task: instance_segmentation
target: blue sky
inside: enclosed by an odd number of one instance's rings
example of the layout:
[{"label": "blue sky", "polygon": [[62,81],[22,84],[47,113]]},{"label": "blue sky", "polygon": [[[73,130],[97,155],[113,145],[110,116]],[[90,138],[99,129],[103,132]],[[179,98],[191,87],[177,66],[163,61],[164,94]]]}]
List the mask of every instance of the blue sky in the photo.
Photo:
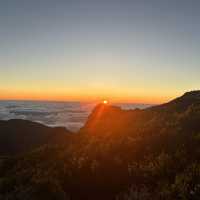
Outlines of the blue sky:
[{"label": "blue sky", "polygon": [[200,42],[200,2],[196,0],[187,1],[183,0],[145,0],[106,0],[97,1],[81,0],[55,0],[25,0],[9,0],[0,2],[0,90],[2,99],[40,99],[85,100],[107,98],[114,100],[129,101],[162,102],[181,94],[186,90],[198,89],[200,82],[199,76],[200,70],[199,62]]}]

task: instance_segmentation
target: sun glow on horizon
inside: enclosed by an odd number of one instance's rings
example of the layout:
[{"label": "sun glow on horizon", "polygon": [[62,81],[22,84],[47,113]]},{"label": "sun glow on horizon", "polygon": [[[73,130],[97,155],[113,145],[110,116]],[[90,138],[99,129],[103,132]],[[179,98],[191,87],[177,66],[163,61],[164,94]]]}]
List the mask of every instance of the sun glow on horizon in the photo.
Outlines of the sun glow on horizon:
[{"label": "sun glow on horizon", "polygon": [[120,94],[114,89],[105,90],[95,90],[89,89],[85,90],[76,88],[72,90],[65,88],[60,90],[57,86],[51,87],[44,87],[40,89],[34,88],[27,89],[17,88],[8,88],[6,89],[0,88],[0,100],[28,100],[51,101],[72,101],[89,102],[93,102],[105,104],[109,104],[110,102],[115,103],[131,103],[158,104],[167,102],[177,96],[182,94],[175,94],[171,96],[163,94],[162,92],[156,93],[155,92],[151,94],[142,92],[139,95],[136,90],[134,96],[132,91],[127,91],[123,92],[123,88],[119,88]]},{"label": "sun glow on horizon", "polygon": [[107,100],[103,100],[103,104],[108,104],[108,101]]},{"label": "sun glow on horizon", "polygon": [[[89,94],[81,95],[83,94],[72,94],[68,93],[68,95],[56,92],[54,93],[45,92],[45,91],[40,92],[36,92],[28,91],[29,92],[23,91],[17,91],[9,92],[11,91],[0,90],[1,94],[0,95],[0,100],[23,100],[44,101],[70,101],[91,102],[100,102],[103,104],[109,104],[109,101],[106,99],[100,100],[103,99],[99,96],[104,96],[104,94],[97,94],[93,95]],[[113,103],[131,103],[158,104],[162,103],[167,102],[172,99],[176,96],[178,96],[179,95],[175,95],[171,97],[165,96],[159,95],[161,96],[147,96],[149,95],[138,97],[140,96],[129,96],[123,95],[125,96],[110,95],[110,96],[109,100]]]}]

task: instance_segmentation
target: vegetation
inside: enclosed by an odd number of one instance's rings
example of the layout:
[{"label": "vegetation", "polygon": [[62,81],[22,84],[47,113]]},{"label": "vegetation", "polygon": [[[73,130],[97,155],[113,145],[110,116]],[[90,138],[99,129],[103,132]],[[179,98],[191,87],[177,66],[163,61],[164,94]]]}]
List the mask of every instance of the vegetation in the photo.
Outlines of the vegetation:
[{"label": "vegetation", "polygon": [[198,200],[200,196],[200,100],[200,92],[196,91],[185,94],[181,97],[163,105],[142,110],[124,111],[119,108],[106,105],[99,105],[94,110],[85,126],[81,129],[79,133],[66,136],[66,142],[47,143],[31,151],[12,157],[2,157],[0,163],[0,199],[7,200],[63,200],[67,199],[72,200],[163,200]]},{"label": "vegetation", "polygon": [[59,144],[63,141],[67,141],[67,138],[70,133],[69,131],[62,127],[52,128],[46,126],[38,123],[25,120],[17,119],[11,119],[13,120],[4,121],[0,121],[0,155],[13,155],[23,153],[25,153],[43,145],[51,143],[54,144],[59,143]]}]

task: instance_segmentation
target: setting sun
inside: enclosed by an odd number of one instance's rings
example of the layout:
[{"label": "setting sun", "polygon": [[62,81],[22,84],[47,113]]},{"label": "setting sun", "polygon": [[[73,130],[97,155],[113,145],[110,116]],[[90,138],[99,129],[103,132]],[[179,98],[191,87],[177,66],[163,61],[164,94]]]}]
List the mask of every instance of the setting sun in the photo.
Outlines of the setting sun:
[{"label": "setting sun", "polygon": [[109,101],[105,100],[104,99],[103,104],[108,104],[108,102]]}]

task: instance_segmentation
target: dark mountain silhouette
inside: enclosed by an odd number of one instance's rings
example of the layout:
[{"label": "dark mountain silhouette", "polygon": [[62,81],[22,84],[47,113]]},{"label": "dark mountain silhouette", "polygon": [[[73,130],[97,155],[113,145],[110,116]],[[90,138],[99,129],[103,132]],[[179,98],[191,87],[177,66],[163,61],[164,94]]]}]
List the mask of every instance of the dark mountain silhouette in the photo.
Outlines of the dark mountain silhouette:
[{"label": "dark mountain silhouette", "polygon": [[200,91],[187,92],[182,96],[168,103],[142,110],[138,109],[125,111],[117,107],[101,104],[96,106],[84,127],[67,142],[63,146],[63,140],[58,140],[57,145],[42,145],[34,150],[23,155],[9,158],[1,158],[0,167],[0,199],[18,200],[33,200],[54,199],[63,200],[67,199],[76,200],[174,200],[198,200],[200,195]]},{"label": "dark mountain silhouette", "polygon": [[163,111],[165,110],[175,112],[182,112],[186,110],[190,106],[194,104],[195,105],[200,105],[200,91],[192,91],[190,92],[186,92],[184,95],[173,100],[168,103],[161,105],[150,108],[150,110],[159,110]]},{"label": "dark mountain silhouette", "polygon": [[62,141],[67,140],[68,135],[70,132],[64,128],[60,127],[54,128],[48,127],[39,123],[18,119],[12,119],[14,120],[4,121],[0,121],[0,155],[9,155],[26,152],[45,144],[53,143],[57,143]]},{"label": "dark mountain silhouette", "polygon": [[[155,135],[157,131],[159,132],[165,126],[170,123],[173,124],[173,122],[179,123],[182,128],[195,129],[196,131],[200,131],[198,122],[199,118],[200,100],[200,91],[194,91],[186,93],[182,96],[173,100],[168,103],[140,110],[141,109],[129,110],[123,110],[118,107],[103,104],[99,104],[93,111],[88,120],[86,124],[81,130],[81,132],[88,132],[86,133],[105,135],[109,134],[114,135],[121,134],[129,136],[137,132],[137,136],[141,131],[143,135],[145,132],[145,127],[148,127],[147,135],[154,131]],[[183,116],[181,116],[185,114],[184,118],[188,114],[190,118],[186,120],[183,120]],[[148,125],[148,124],[152,124],[152,131]],[[177,122],[178,115],[180,117]],[[160,130],[154,130],[158,128]],[[193,121],[193,123],[189,122]]]}]

